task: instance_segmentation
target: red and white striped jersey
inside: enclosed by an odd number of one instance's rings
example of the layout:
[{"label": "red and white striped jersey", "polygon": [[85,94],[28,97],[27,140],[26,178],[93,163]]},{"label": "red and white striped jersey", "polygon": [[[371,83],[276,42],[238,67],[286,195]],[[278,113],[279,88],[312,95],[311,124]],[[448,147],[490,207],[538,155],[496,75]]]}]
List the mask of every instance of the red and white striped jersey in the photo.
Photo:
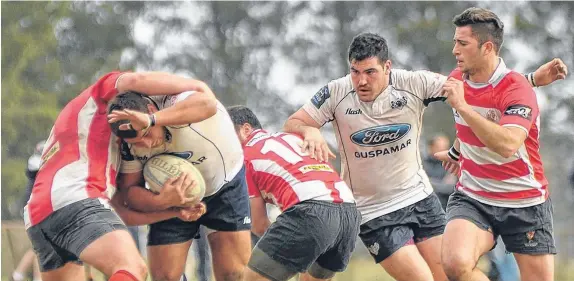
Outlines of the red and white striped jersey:
[{"label": "red and white striped jersey", "polygon": [[322,163],[309,157],[307,153],[302,153],[300,147],[302,140],[299,136],[293,134],[281,133],[270,134],[262,130],[255,130],[243,145],[246,170],[246,175],[250,197],[261,197],[268,203],[276,204],[283,211],[300,202],[307,200],[317,200],[337,203],[348,202],[355,202],[352,192],[329,163]]},{"label": "red and white striped jersey", "polygon": [[122,72],[113,72],[105,75],[66,105],[57,118],[45,145],[42,155],[41,165],[37,175],[31,196],[24,210],[24,216],[26,227],[38,224],[55,211],[72,203],[88,198],[100,198],[109,199],[115,191],[117,171],[120,162],[119,141],[112,133],[107,118],[107,103],[118,94],[116,83]]},{"label": "red and white striped jersey", "polygon": [[465,97],[467,103],[472,106],[474,110],[489,120],[505,127],[516,127],[523,130],[528,134],[526,140],[515,154],[508,158],[503,157],[491,150],[482,143],[465,121],[455,110],[454,112],[457,134],[460,143],[461,157],[461,166],[460,179],[456,189],[485,204],[502,207],[527,207],[542,203],[548,198],[547,181],[545,177],[539,151],[539,143],[540,121],[539,110],[535,94],[530,85],[523,75],[506,68],[504,61],[500,58],[500,63],[488,83],[474,83],[463,78],[461,71],[457,69],[452,72],[450,76],[464,81]]}]

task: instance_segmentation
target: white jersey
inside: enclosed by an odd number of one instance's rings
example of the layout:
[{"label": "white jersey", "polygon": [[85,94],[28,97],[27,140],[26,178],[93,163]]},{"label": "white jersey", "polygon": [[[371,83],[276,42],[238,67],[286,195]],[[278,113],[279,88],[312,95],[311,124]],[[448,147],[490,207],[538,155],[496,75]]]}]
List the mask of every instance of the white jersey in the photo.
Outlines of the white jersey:
[{"label": "white jersey", "polygon": [[319,91],[303,108],[317,123],[323,125],[332,120],[337,139],[341,160],[342,177],[352,189],[363,218],[362,223],[413,204],[432,194],[433,189],[423,168],[419,148],[420,133],[422,128],[422,115],[429,102],[442,100],[442,86],[446,80],[445,76],[426,71],[391,70],[390,85],[372,102],[361,102],[353,87],[350,75],[330,82]]},{"label": "white jersey", "polygon": [[[144,148],[122,143],[122,161],[120,173],[132,173],[141,171],[147,160],[156,155],[164,153],[170,153],[185,158],[200,171],[206,182],[206,196],[214,195],[225,184],[233,179],[243,167],[243,152],[241,144],[235,132],[234,125],[224,106],[218,101],[217,108],[217,114],[203,121],[187,125],[166,127],[166,140],[163,145],[153,148]],[[195,92],[185,92],[178,95],[154,97],[153,99],[160,110],[169,107],[193,94]]]}]

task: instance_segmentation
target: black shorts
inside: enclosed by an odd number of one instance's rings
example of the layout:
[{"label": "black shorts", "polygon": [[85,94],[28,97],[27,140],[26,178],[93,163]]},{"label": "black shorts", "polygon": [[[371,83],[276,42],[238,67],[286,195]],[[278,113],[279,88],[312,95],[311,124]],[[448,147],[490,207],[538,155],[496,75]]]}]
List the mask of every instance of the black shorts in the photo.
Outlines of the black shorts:
[{"label": "black shorts", "polygon": [[194,238],[198,238],[199,228],[201,224],[210,229],[218,231],[239,231],[251,229],[251,220],[249,198],[245,176],[245,168],[242,168],[238,174],[228,183],[223,186],[218,192],[213,195],[206,197],[202,200],[206,205],[207,212],[198,220],[193,222],[188,222],[175,218],[151,224],[148,235],[148,246],[163,245],[181,243],[188,241]]},{"label": "black shorts", "polygon": [[361,225],[360,237],[374,259],[376,263],[380,263],[402,247],[406,245],[410,242],[416,243],[443,234],[446,224],[446,218],[445,213],[436,194],[433,193],[426,198],[411,205],[369,221]]},{"label": "black shorts", "polygon": [[32,243],[33,248],[38,258],[40,271],[44,272],[60,268],[69,262],[74,262],[80,264],[79,256],[84,249],[93,242],[105,234],[117,230],[128,230],[123,222],[107,203],[104,204],[100,199],[85,199],[66,206],[56,211],[38,224],[27,229],[27,233]]},{"label": "black shorts", "polygon": [[508,252],[523,254],[556,254],[556,249],[553,234],[553,208],[550,198],[543,203],[538,205],[522,208],[512,208],[491,206],[480,202],[467,196],[462,193],[457,191],[451,195],[447,207],[447,215],[448,221],[455,219],[464,219],[473,223],[482,229],[493,233],[495,242],[500,234]]},{"label": "black shorts", "polygon": [[[268,229],[255,246],[262,251],[274,261],[293,273],[307,271],[314,263],[331,272],[341,272],[346,269],[355,246],[360,224],[361,216],[354,203],[335,203],[322,201],[308,200],[295,205],[283,212]],[[275,268],[270,268],[266,262],[255,263],[250,259],[249,268],[273,280],[281,280],[274,276]]]}]

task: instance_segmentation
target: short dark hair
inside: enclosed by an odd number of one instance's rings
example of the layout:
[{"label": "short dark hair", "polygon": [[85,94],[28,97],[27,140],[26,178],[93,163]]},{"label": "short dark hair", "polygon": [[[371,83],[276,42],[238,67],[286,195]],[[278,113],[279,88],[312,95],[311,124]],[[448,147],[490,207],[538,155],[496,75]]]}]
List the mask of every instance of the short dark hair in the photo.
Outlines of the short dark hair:
[{"label": "short dark hair", "polygon": [[[148,104],[154,104],[152,100],[146,96],[140,93],[132,91],[128,91],[119,94],[113,99],[108,103],[108,114],[115,110],[122,110],[126,109],[148,113]],[[129,123],[129,120],[121,120],[111,123],[110,122],[111,131],[117,136],[121,138],[132,138],[136,137],[138,132],[132,129],[126,130],[119,130],[120,125]]]},{"label": "short dark hair", "polygon": [[477,39],[479,43],[479,47],[483,45],[485,42],[489,41],[493,42],[497,54],[499,53],[503,42],[504,24],[495,13],[489,10],[481,8],[472,7],[467,9],[460,14],[454,17],[453,24],[458,27],[470,26],[473,34]]},{"label": "short dark hair", "polygon": [[262,129],[261,124],[257,117],[252,111],[252,110],[245,106],[241,105],[235,105],[226,108],[235,126],[237,127],[241,126],[246,123],[250,125],[255,129]]},{"label": "short dark hair", "polygon": [[361,61],[373,57],[377,57],[381,64],[388,60],[389,56],[388,52],[388,48],[386,40],[381,36],[376,34],[370,33],[362,33],[354,37],[349,47],[348,54],[348,59],[350,64],[353,60],[357,61]]}]

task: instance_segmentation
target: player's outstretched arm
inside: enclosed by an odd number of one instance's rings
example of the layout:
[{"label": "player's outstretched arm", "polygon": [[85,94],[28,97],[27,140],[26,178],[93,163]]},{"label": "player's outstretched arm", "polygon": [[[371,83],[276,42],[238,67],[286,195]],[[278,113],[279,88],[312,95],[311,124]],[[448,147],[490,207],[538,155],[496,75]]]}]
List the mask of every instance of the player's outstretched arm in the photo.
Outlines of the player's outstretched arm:
[{"label": "player's outstretched arm", "polygon": [[288,133],[293,133],[302,136],[304,139],[302,146],[302,151],[309,153],[311,158],[321,161],[328,161],[329,157],[334,158],[336,157],[329,148],[327,143],[321,134],[319,128],[322,126],[316,122],[303,108],[302,108],[289,117],[284,126],[283,130]]},{"label": "player's outstretched arm", "polygon": [[260,237],[263,235],[271,223],[268,217],[266,208],[266,204],[262,197],[251,197],[250,200],[250,204],[252,221],[252,225],[251,232],[257,236]]},{"label": "player's outstretched arm", "polygon": [[558,80],[565,79],[568,73],[567,67],[563,61],[559,58],[555,58],[550,61],[540,66],[536,71],[531,74],[527,74],[525,75],[527,79],[533,87],[544,86],[548,85]]},{"label": "player's outstretched arm", "polygon": [[193,91],[214,95],[208,85],[202,81],[181,76],[165,72],[135,72],[122,74],[118,80],[116,87],[119,93],[122,93],[128,91],[133,91],[148,95],[173,95],[188,91]]}]

